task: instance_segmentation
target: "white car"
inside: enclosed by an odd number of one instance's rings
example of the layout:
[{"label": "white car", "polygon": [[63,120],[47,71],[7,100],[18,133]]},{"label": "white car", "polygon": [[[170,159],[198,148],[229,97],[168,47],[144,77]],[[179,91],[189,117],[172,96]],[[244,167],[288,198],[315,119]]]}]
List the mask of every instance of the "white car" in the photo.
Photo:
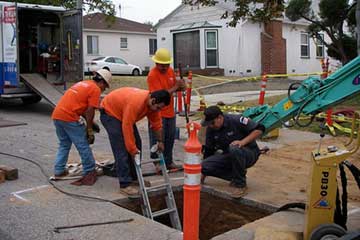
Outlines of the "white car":
[{"label": "white car", "polygon": [[90,62],[86,63],[86,68],[88,72],[92,72],[96,71],[100,69],[106,69],[110,71],[113,74],[131,75],[138,76],[142,74],[142,69],[138,66],[127,63],[126,61],[121,58],[117,57],[109,56],[105,56],[107,57],[99,57],[94,59]]}]

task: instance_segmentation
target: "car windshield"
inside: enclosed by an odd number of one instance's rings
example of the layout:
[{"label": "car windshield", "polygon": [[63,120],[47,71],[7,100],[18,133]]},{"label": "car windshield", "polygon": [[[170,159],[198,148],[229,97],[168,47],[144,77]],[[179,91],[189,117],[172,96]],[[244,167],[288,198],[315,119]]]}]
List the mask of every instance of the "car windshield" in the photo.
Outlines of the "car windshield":
[{"label": "car windshield", "polygon": [[91,60],[96,61],[102,60],[106,57],[99,57]]}]

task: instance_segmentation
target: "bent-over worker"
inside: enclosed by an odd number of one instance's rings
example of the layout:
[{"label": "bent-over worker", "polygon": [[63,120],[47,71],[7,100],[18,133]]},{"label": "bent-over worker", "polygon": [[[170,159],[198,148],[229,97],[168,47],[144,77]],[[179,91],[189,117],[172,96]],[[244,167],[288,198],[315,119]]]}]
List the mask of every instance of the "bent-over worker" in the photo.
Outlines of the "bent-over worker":
[{"label": "bent-over worker", "polygon": [[152,92],[135,88],[125,87],[110,92],[103,100],[101,104],[101,114],[100,119],[108,134],[115,161],[117,175],[119,179],[120,188],[120,192],[129,195],[138,195],[138,189],[131,185],[137,179],[134,162],[135,155],[141,152],[141,139],[135,123],[147,116],[148,120],[158,142],[158,150],[163,151],[164,147],[162,141],[162,126],[160,112],[161,109],[170,104],[170,93],[166,90],[160,90]]},{"label": "bent-over worker", "polygon": [[[111,73],[108,70],[102,69],[96,72],[92,80],[80,81],[67,90],[58,103],[52,114],[52,118],[56,129],[56,133],[59,141],[59,146],[54,166],[55,177],[65,177],[68,173],[65,167],[68,160],[69,152],[73,143],[80,154],[84,177],[72,183],[74,185],[92,185],[96,182],[95,161],[89,144],[93,144],[95,139],[93,131],[93,122],[96,108],[99,108],[100,98],[101,92],[108,88],[112,77]],[[84,117],[86,121],[86,127],[80,120],[80,116]]]}]

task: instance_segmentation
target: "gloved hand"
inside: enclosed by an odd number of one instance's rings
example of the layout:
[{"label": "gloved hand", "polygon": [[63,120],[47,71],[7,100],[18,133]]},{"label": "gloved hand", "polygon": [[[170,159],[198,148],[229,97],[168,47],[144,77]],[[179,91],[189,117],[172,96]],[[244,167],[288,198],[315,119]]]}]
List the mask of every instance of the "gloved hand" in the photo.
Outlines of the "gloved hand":
[{"label": "gloved hand", "polygon": [[95,140],[95,137],[93,129],[87,129],[87,140],[89,144],[93,144]]},{"label": "gloved hand", "polygon": [[100,132],[100,128],[98,124],[94,122],[93,121],[92,129],[95,133],[99,133]]}]

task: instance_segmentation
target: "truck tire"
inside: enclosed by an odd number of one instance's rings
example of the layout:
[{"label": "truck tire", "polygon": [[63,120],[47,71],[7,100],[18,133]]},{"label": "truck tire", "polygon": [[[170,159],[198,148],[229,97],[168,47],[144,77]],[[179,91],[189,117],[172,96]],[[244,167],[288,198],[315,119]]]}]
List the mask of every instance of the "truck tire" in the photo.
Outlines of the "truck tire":
[{"label": "truck tire", "polygon": [[40,102],[42,98],[40,97],[42,96],[35,95],[37,96],[23,97],[21,99],[23,103],[23,104],[27,105],[30,104],[34,104]]},{"label": "truck tire", "polygon": [[336,224],[321,224],[312,231],[309,238],[311,240],[333,240],[338,239],[345,235],[347,231],[340,226]]}]

